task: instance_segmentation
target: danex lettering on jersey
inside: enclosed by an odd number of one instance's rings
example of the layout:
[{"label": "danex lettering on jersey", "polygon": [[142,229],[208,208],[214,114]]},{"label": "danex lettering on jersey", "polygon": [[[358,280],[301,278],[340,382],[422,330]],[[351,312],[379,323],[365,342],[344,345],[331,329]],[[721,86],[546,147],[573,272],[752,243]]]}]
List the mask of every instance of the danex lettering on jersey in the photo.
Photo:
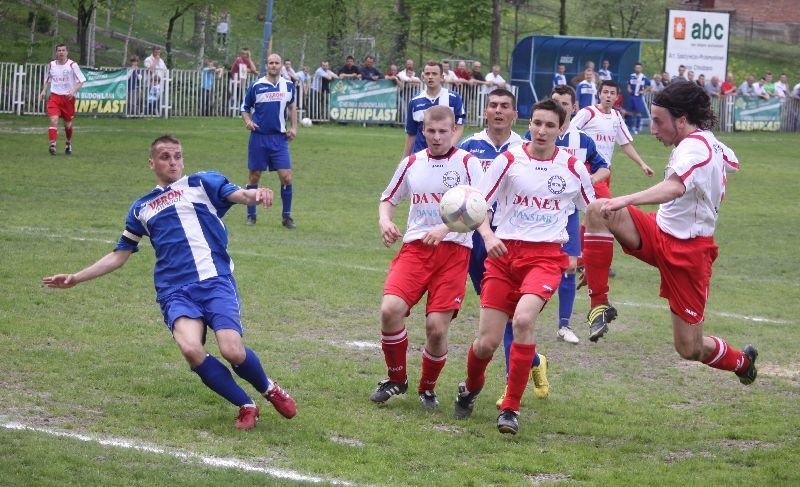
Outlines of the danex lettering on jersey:
[{"label": "danex lettering on jersey", "polygon": [[331,107],[330,112],[331,119],[342,122],[349,121],[369,123],[394,122],[397,114],[397,108],[347,108]]},{"label": "danex lettering on jersey", "polygon": [[413,193],[411,196],[411,200],[413,204],[435,203],[439,204],[444,193]]},{"label": "danex lettering on jersey", "polygon": [[536,207],[540,209],[560,211],[560,204],[559,200],[551,200],[547,198],[540,198],[533,196],[532,197],[516,194],[513,199],[512,204],[528,207]]},{"label": "danex lettering on jersey", "polygon": [[184,192],[182,189],[173,189],[147,203],[148,208],[156,213],[169,206],[174,204],[180,200]]}]

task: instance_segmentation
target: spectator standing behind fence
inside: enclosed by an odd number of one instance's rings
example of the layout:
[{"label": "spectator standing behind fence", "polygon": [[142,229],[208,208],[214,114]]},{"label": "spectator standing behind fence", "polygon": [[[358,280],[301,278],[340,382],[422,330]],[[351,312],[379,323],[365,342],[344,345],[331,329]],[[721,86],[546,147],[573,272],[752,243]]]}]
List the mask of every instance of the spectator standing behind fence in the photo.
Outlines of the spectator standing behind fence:
[{"label": "spectator standing behind fence", "polygon": [[451,68],[450,63],[448,62],[442,62],[443,70],[443,83],[453,85],[458,84],[462,81],[460,79]]},{"label": "spectator standing behind fence", "polygon": [[462,82],[466,81],[470,81],[472,79],[470,71],[467,70],[465,61],[459,61],[455,70],[454,69],[455,74]]},{"label": "spectator standing behind fence", "polygon": [[781,73],[779,76],[779,79],[774,85],[775,96],[779,97],[783,103],[786,97],[788,92],[787,77],[785,73]]},{"label": "spectator standing behind fence", "polygon": [[237,110],[240,108],[241,102],[246,85],[248,73],[258,74],[258,70],[252,60],[249,48],[245,47],[241,49],[239,56],[234,61],[231,67],[229,88],[230,94],[230,108]]},{"label": "spectator standing behind fence", "polygon": [[226,11],[223,11],[221,15],[220,20],[217,25],[216,29],[217,39],[217,44],[223,46],[227,46],[227,38],[229,30],[230,16]]},{"label": "spectator standing behind fence", "polygon": [[734,78],[733,73],[729,72],[726,76],[726,78],[721,87],[721,95],[724,96],[731,95],[731,94],[735,95],[737,91],[737,87],[736,87]]},{"label": "spectator standing behind fence", "polygon": [[145,58],[144,65],[145,69],[151,74],[158,75],[160,79],[164,80],[167,76],[168,70],[164,61],[161,57],[161,48],[158,46],[154,46],[151,51],[151,55]]},{"label": "spectator standing behind fence", "polygon": [[420,84],[421,80],[416,74],[414,70],[414,61],[411,59],[407,59],[405,62],[405,66],[403,70],[398,72],[397,79],[404,83]]},{"label": "spectator standing behind fence", "polygon": [[208,59],[205,66],[202,71],[201,86],[201,110],[203,116],[212,116],[216,115],[217,110],[213,91],[215,79],[221,79],[224,71],[221,67],[217,68],[213,60]]},{"label": "spectator standing behind fence", "polygon": [[293,68],[291,60],[287,59],[283,61],[283,66],[281,67],[280,76],[285,79],[297,85],[299,81],[298,75]]},{"label": "spectator standing behind fence", "polygon": [[43,99],[49,87],[50,93],[47,102],[46,109],[50,122],[48,131],[49,145],[49,153],[55,156],[56,150],[58,118],[63,118],[66,141],[65,155],[72,155],[72,137],[73,131],[72,122],[75,111],[75,97],[86,79],[80,69],[78,64],[68,58],[68,51],[65,44],[57,44],[55,59],[47,65],[43,89],[38,98]]},{"label": "spectator standing behind fence", "polygon": [[755,80],[753,75],[748,75],[743,83],[739,87],[737,91],[737,95],[748,97],[757,97],[757,90]]},{"label": "spectator standing behind fence", "polygon": [[362,80],[369,81],[376,81],[384,77],[382,74],[375,66],[375,59],[372,55],[368,55],[364,57],[363,65],[360,67],[359,72]]},{"label": "spectator standing behind fence", "polygon": [[161,108],[161,97],[162,93],[161,80],[158,75],[153,75],[150,81],[150,85],[147,92],[147,98],[146,115],[159,115]]},{"label": "spectator standing behind fence", "polygon": [[506,88],[507,84],[503,77],[500,74],[500,66],[496,64],[492,66],[492,71],[486,75],[485,82],[486,80],[486,93],[490,93],[496,89]]},{"label": "spectator standing behind fence", "polygon": [[330,82],[334,79],[338,78],[337,74],[330,70],[328,61],[321,61],[313,76],[311,87],[311,91],[312,97],[310,101],[311,114],[312,118],[319,119],[328,119],[327,102],[327,94],[330,90]]},{"label": "spectator standing behind fence", "polygon": [[139,57],[134,55],[129,58],[129,66],[127,70],[127,101],[126,106],[128,115],[138,115],[141,107],[141,89],[142,75],[141,70],[139,67]]},{"label": "spectator standing behind fence", "polygon": [[664,89],[665,87],[663,80],[662,74],[656,73],[653,77],[650,83],[650,91],[655,93],[660,91]]},{"label": "spectator standing behind fence", "polygon": [[718,76],[714,75],[705,85],[704,88],[707,94],[711,97],[713,102],[713,98],[719,98],[721,94],[721,84]]},{"label": "spectator standing behind fence", "polygon": [[402,84],[398,79],[398,72],[399,74],[398,68],[396,64],[392,63],[384,74],[384,80],[394,81],[396,83]]},{"label": "spectator standing behind fence", "polygon": [[355,65],[354,58],[355,57],[347,55],[344,65],[338,70],[337,74],[340,79],[360,79],[360,73],[359,68]]}]

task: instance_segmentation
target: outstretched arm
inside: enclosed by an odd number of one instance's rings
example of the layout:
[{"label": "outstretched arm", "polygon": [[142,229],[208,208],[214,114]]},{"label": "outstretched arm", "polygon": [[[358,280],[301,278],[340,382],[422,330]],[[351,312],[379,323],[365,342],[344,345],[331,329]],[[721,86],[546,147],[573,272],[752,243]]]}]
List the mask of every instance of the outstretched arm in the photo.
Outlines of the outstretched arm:
[{"label": "outstretched arm", "polygon": [[261,203],[265,209],[271,207],[273,200],[273,192],[271,189],[264,187],[259,187],[261,188],[240,189],[227,196],[228,200],[234,203],[246,205],[255,205]]},{"label": "outstretched arm", "polygon": [[42,278],[42,284],[47,287],[58,288],[71,288],[78,284],[104,275],[110,273],[123,266],[131,255],[131,251],[121,250],[117,250],[107,254],[93,264],[74,274],[58,274]]},{"label": "outstretched arm", "polygon": [[618,210],[629,205],[636,205],[659,204],[668,202],[685,194],[686,188],[682,180],[675,174],[673,174],[663,181],[649,188],[639,192],[610,199],[602,203],[601,210],[605,216],[612,211]]}]

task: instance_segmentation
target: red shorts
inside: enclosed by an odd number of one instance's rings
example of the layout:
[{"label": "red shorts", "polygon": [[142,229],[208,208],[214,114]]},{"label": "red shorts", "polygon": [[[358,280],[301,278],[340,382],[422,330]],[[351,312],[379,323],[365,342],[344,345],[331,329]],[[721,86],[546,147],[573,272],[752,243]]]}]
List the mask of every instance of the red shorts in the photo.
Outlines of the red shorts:
[{"label": "red shorts", "polygon": [[659,269],[661,278],[660,296],[668,300],[671,311],[690,324],[703,323],[705,307],[707,300],[712,272],[712,265],[718,254],[718,248],[712,237],[697,237],[689,239],[678,239],[662,231],[656,224],[656,213],[646,213],[633,205],[627,208],[641,237],[641,248],[636,250],[628,249],[623,246],[623,251]]},{"label": "red shorts", "polygon": [[486,270],[481,285],[481,306],[502,311],[512,317],[518,302],[524,294],[537,295],[547,302],[557,290],[563,273],[569,267],[569,257],[563,252],[561,244],[546,242],[529,242],[514,240],[503,240],[509,252],[502,257],[485,259]]},{"label": "red shorts", "polygon": [[62,118],[66,121],[70,121],[74,118],[75,112],[75,98],[66,98],[68,96],[51,93],[49,96],[47,103],[47,116],[57,116]]},{"label": "red shorts", "polygon": [[399,252],[390,265],[384,288],[384,293],[398,296],[406,302],[410,310],[422,297],[427,290],[426,314],[433,312],[444,312],[454,310],[456,317],[464,299],[470,251],[467,247],[451,242],[442,242],[436,246],[423,244],[419,239],[412,242],[403,244]]},{"label": "red shorts", "polygon": [[593,185],[595,193],[595,197],[599,199],[600,198],[609,198],[609,199],[613,197],[610,188],[610,184],[611,176],[608,178]]}]

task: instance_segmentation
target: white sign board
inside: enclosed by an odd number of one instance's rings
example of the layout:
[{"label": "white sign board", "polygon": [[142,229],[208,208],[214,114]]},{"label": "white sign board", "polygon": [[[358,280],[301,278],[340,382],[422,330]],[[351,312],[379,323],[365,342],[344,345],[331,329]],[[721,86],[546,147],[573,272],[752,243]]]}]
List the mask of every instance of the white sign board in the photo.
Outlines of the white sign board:
[{"label": "white sign board", "polygon": [[720,80],[724,80],[726,74],[729,39],[729,31],[730,13],[676,10],[669,10],[668,15],[666,33],[665,65],[664,70],[672,76],[677,75],[679,66],[684,65],[687,71],[694,71],[696,79],[702,73],[707,81],[714,75],[718,76]]}]

